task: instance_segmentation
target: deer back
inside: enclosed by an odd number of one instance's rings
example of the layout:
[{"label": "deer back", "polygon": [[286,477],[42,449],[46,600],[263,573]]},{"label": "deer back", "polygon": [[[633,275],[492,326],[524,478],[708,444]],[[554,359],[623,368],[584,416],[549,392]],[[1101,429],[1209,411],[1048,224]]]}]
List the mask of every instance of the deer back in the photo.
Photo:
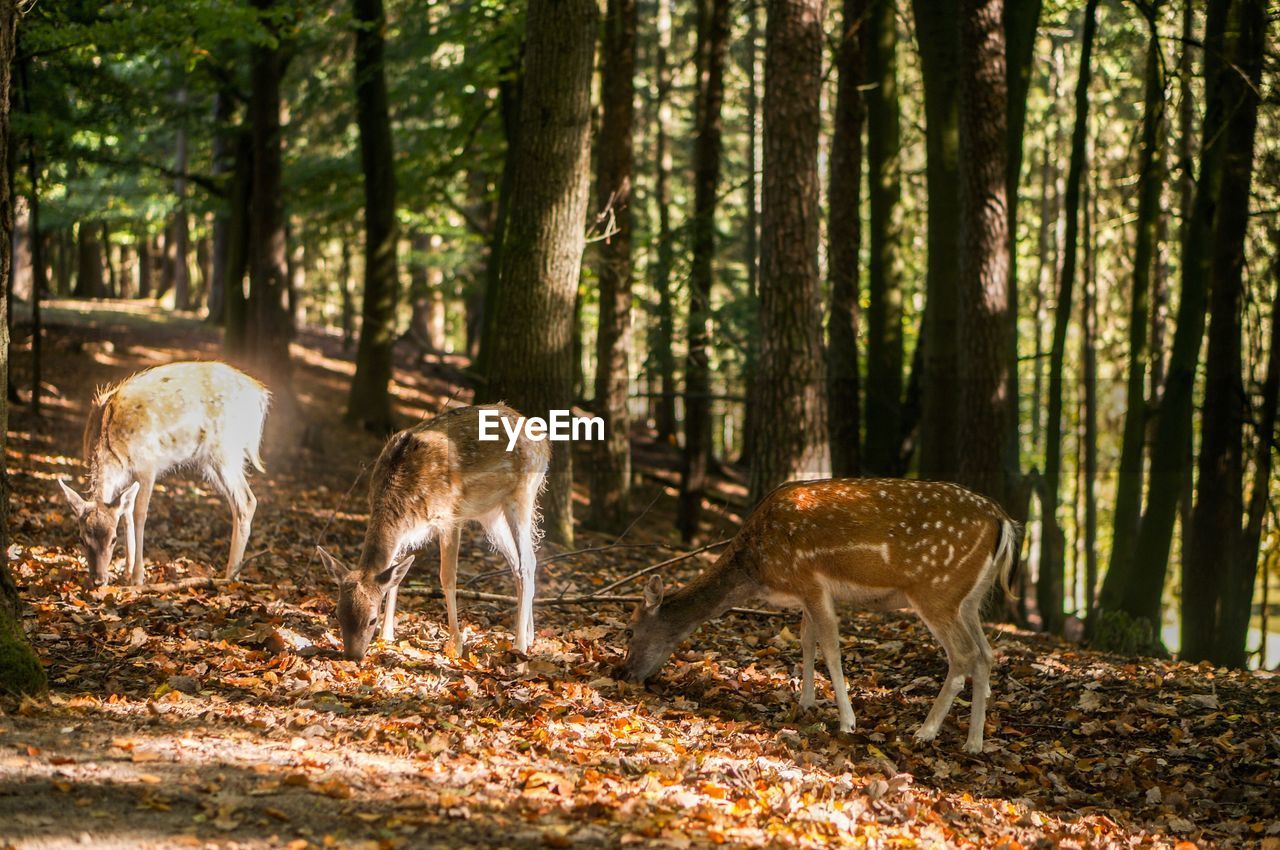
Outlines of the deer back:
[{"label": "deer back", "polygon": [[943,606],[958,605],[974,587],[994,553],[1006,515],[995,503],[954,484],[902,479],[837,479],[784,485],[771,493],[748,519],[741,533],[742,542],[759,572],[759,580],[770,596],[803,599],[820,583],[835,596],[871,604],[902,604],[902,597],[927,598]]}]

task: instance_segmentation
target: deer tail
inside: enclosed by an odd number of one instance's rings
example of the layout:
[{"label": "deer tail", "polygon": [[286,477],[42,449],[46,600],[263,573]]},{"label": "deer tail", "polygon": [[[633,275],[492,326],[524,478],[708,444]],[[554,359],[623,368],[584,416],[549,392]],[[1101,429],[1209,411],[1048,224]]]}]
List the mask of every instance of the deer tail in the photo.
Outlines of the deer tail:
[{"label": "deer tail", "polygon": [[267,413],[271,399],[271,394],[262,386],[259,398],[259,417],[253,437],[247,447],[247,455],[253,467],[260,473],[265,473],[266,471],[261,455],[261,439]]},{"label": "deer tail", "polygon": [[1011,582],[1018,568],[1021,536],[1020,526],[1011,519],[1005,518],[1000,523],[999,541],[993,559],[1000,587],[1006,598],[1012,600],[1016,598],[1011,588]]}]

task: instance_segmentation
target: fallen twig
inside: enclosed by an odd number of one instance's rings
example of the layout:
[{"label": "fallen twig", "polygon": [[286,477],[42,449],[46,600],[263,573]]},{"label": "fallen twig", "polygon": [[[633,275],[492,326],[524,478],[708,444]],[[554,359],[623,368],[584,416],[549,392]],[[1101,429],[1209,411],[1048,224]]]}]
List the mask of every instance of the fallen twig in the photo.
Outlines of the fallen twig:
[{"label": "fallen twig", "polygon": [[720,547],[730,542],[731,538],[727,538],[707,545],[659,563],[651,565],[621,578],[601,588],[590,596],[597,596],[606,593],[615,588],[628,583],[665,567],[694,557],[708,550]]},{"label": "fallen twig", "polygon": [[[602,603],[638,603],[643,597],[631,595],[610,595],[590,594],[567,597],[553,597],[535,598],[533,604],[537,606],[553,607],[583,605]],[[514,605],[517,601],[514,596],[459,589],[455,592],[458,598],[480,601],[504,603]],[[401,593],[433,599],[441,599],[444,595],[442,589],[424,585],[403,585],[399,588]],[[731,608],[728,613],[773,617],[783,615],[788,612],[750,608]]]}]

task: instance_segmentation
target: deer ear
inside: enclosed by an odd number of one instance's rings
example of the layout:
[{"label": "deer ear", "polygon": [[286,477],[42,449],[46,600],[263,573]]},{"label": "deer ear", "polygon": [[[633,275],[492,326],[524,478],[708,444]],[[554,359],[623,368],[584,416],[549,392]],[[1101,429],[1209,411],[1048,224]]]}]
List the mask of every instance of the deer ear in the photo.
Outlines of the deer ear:
[{"label": "deer ear", "polygon": [[398,586],[402,581],[413,564],[415,558],[414,554],[409,554],[392,564],[392,566],[377,576],[377,583],[387,589]]},{"label": "deer ear", "polygon": [[140,482],[136,481],[118,495],[113,506],[118,515],[132,512],[138,494],[140,489]]},{"label": "deer ear", "polygon": [[65,483],[62,479],[58,479],[57,483],[61,489],[74,514],[78,518],[84,515],[90,507],[90,503],[84,499],[73,489]]},{"label": "deer ear", "polygon": [[336,558],[321,547],[317,545],[316,549],[324,565],[334,581],[340,585],[348,572],[347,568]]},{"label": "deer ear", "polygon": [[653,575],[645,585],[644,594],[644,606],[650,610],[656,610],[661,604],[664,594],[664,589],[663,582],[660,576]]}]

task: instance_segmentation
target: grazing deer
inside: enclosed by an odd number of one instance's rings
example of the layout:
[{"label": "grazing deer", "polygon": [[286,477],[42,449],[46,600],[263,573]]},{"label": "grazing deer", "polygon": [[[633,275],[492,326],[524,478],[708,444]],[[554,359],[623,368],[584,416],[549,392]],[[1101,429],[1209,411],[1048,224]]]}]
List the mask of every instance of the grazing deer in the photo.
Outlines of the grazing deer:
[{"label": "grazing deer", "polygon": [[321,548],[322,560],[339,587],[338,616],[346,658],[358,661],[365,656],[383,608],[381,638],[393,639],[397,589],[413,562],[412,551],[438,537],[440,552],[440,578],[447,610],[451,651],[457,653],[462,645],[456,606],[456,577],[461,528],[469,520],[480,522],[493,546],[509,563],[516,582],[518,608],[515,623],[515,647],[526,653],[533,635],[533,603],[536,567],[535,544],[538,537],[537,499],[543,485],[551,451],[548,443],[521,436],[508,451],[506,441],[479,440],[481,410],[496,410],[505,425],[516,426],[521,415],[503,404],[455,408],[391,437],[375,464],[370,483],[370,515],[358,569],[351,570]]},{"label": "grazing deer", "polygon": [[260,383],[226,364],[215,362],[177,362],[144,371],[98,393],[92,402],[83,437],[83,456],[90,484],[90,496],[84,499],[63,480],[58,482],[77,519],[93,586],[107,584],[120,517],[126,520],[126,571],[132,585],[144,584],[144,531],[155,479],[178,467],[189,466],[204,474],[228,501],[232,514],[231,544],[225,576],[235,578],[241,566],[257,503],[244,475],[246,460],[261,472],[260,441],[271,394]]},{"label": "grazing deer", "polygon": [[973,699],[966,751],[980,753],[993,657],[980,623],[980,608],[996,577],[1007,595],[1018,549],[1019,528],[995,503],[954,484],[898,479],[838,479],[785,484],[772,492],[756,508],[716,563],[680,590],[665,597],[661,577],[651,577],[632,617],[625,660],[618,673],[627,681],[642,682],[654,674],[679,644],[704,622],[736,606],[760,600],[802,609],[802,708],[814,706],[813,668],[816,643],[823,653],[833,687],[842,731],[853,730],[854,717],[842,671],[836,600],[846,600],[880,610],[908,607],[914,609],[945,649],[949,665],[945,682],[916,738],[932,741],[969,675],[973,680]]}]

